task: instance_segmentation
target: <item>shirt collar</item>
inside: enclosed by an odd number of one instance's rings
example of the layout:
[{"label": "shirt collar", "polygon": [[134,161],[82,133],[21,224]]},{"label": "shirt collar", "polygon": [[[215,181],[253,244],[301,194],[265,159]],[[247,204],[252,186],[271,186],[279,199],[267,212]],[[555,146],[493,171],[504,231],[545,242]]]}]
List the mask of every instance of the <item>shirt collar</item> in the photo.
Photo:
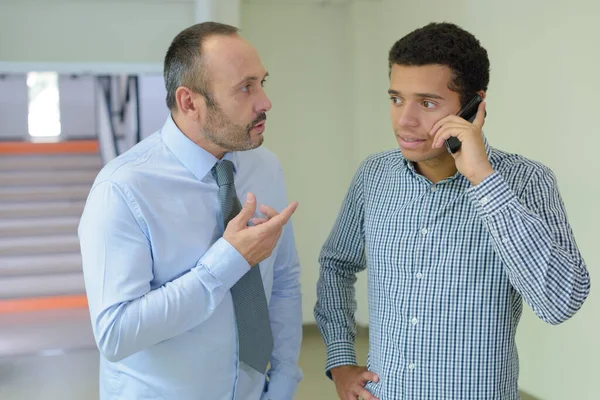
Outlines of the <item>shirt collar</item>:
[{"label": "shirt collar", "polygon": [[[170,114],[161,131],[162,140],[176,158],[199,180],[203,180],[213,167],[219,160],[213,155],[192,141],[185,135],[181,131],[174,122]],[[238,166],[236,152],[227,152],[223,158],[232,161],[234,165],[234,172],[236,172]]]}]

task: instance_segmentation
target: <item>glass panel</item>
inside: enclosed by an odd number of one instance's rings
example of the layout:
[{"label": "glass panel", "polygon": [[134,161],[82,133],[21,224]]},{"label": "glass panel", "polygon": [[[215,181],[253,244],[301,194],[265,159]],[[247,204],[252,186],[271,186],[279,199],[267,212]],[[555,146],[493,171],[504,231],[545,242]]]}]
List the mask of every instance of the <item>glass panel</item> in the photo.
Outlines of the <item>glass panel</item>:
[{"label": "glass panel", "polygon": [[29,97],[28,118],[29,134],[33,137],[58,137],[61,133],[60,110],[59,102],[58,75],[56,72],[29,72],[27,78],[27,82]]}]

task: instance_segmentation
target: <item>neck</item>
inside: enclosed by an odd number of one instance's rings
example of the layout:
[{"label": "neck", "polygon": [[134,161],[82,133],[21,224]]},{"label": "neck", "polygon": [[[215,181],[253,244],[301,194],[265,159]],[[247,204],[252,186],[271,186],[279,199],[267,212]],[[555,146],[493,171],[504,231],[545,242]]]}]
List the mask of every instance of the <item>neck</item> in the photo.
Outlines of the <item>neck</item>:
[{"label": "neck", "polygon": [[434,183],[436,183],[454,175],[457,171],[454,158],[449,154],[445,154],[434,159],[418,162],[415,163],[415,167],[418,173],[419,173]]},{"label": "neck", "polygon": [[178,113],[174,112],[172,115],[173,121],[181,132],[194,143],[214,156],[219,160],[223,158],[227,150],[220,147],[212,142],[203,134],[202,129],[198,124],[197,121],[190,121],[184,118]]}]

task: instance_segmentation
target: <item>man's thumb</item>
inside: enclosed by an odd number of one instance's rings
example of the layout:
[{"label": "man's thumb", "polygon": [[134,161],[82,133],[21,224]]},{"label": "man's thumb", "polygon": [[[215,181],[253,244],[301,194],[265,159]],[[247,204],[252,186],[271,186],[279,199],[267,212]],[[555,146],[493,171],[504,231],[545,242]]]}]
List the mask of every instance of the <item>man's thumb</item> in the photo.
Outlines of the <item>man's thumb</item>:
[{"label": "man's thumb", "polygon": [[245,203],[243,205],[242,209],[235,219],[239,226],[243,227],[247,225],[250,220],[254,215],[256,208],[256,198],[252,193],[248,193],[246,199]]}]

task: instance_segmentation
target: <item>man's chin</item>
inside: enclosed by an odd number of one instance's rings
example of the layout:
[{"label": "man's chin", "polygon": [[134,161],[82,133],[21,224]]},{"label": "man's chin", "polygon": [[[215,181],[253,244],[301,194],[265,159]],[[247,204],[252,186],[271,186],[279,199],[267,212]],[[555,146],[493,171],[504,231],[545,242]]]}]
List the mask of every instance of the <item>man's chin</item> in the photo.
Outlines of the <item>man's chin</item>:
[{"label": "man's chin", "polygon": [[416,152],[400,148],[400,150],[403,156],[407,161],[414,162],[420,162],[426,160],[428,155],[426,154],[420,154]]},{"label": "man's chin", "polygon": [[264,138],[262,134],[260,134],[253,138],[252,139],[249,150],[252,149],[258,148],[259,147],[263,144],[264,140]]},{"label": "man's chin", "polygon": [[263,140],[261,136],[260,140],[254,140],[247,144],[243,146],[240,146],[233,151],[247,151],[252,150],[258,148],[263,144]]},{"label": "man's chin", "polygon": [[432,160],[440,158],[448,155],[447,151],[443,147],[443,151],[429,152],[425,153],[421,152],[416,152],[400,148],[402,154],[405,159],[414,163],[418,163]]}]

